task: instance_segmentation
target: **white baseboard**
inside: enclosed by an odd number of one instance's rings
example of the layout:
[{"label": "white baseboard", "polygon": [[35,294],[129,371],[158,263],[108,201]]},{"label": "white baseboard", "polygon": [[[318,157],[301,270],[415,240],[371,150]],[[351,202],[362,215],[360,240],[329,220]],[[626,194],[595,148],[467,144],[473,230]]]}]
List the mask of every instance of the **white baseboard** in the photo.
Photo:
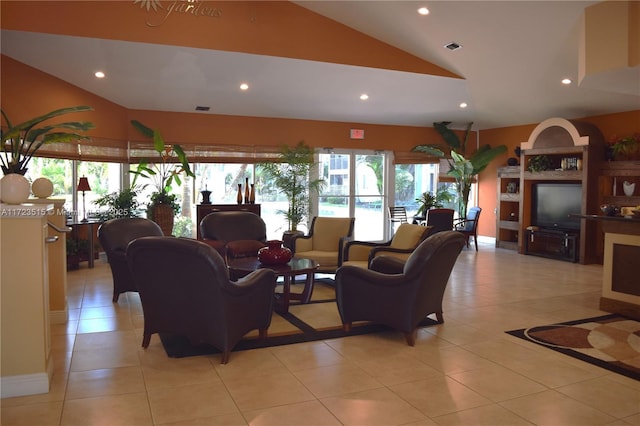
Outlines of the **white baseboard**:
[{"label": "white baseboard", "polygon": [[68,319],[68,311],[65,307],[65,310],[51,311],[49,311],[49,318],[50,324],[63,324],[67,323]]},{"label": "white baseboard", "polygon": [[48,393],[50,388],[50,375],[45,372],[41,373],[2,377],[0,379],[0,394],[1,398],[13,397],[20,396],[37,394]]}]

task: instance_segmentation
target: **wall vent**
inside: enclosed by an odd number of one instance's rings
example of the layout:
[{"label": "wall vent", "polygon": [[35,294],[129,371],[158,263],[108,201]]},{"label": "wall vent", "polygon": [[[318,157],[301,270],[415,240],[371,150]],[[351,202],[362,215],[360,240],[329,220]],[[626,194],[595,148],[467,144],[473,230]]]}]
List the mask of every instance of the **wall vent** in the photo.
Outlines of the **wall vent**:
[{"label": "wall vent", "polygon": [[198,111],[209,111],[210,109],[210,107],[206,106],[196,106],[195,110]]}]

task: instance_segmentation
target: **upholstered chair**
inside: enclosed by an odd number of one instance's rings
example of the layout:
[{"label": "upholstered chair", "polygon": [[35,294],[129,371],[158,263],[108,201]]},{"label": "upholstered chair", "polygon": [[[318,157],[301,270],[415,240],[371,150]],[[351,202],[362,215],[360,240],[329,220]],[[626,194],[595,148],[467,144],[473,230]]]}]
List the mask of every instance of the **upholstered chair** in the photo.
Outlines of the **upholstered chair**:
[{"label": "upholstered chair", "polygon": [[454,230],[458,231],[464,235],[466,240],[466,245],[468,248],[470,244],[469,241],[470,237],[473,237],[475,246],[475,250],[478,251],[477,236],[477,230],[480,214],[483,208],[477,207],[473,207],[468,210],[466,218],[457,220],[454,225]]},{"label": "upholstered chair", "polygon": [[389,256],[398,258],[405,261],[413,251],[432,231],[431,227],[413,224],[404,223],[399,226],[392,239],[386,242],[350,241],[345,244],[343,259],[342,265],[349,265],[358,266],[366,269],[374,258],[380,256]]},{"label": "upholstered chair", "polygon": [[435,314],[438,321],[443,322],[442,301],[445,289],[455,262],[465,243],[464,235],[454,231],[444,231],[430,236],[417,247],[405,262],[399,259],[382,255],[371,262],[371,269],[345,265],[339,268],[335,275],[337,304],[344,330],[349,332],[354,321],[370,321],[386,325],[404,333],[407,343],[412,347],[415,343],[418,324],[428,315]]},{"label": "upholstered chair", "polygon": [[211,213],[204,217],[199,225],[203,242],[207,243],[218,251],[224,259],[251,256],[257,256],[257,251],[266,245],[266,227],[265,223],[261,217],[254,213],[246,211],[221,211]]},{"label": "upholstered chair", "polygon": [[147,237],[138,239],[130,244],[127,251],[127,260],[133,276],[138,286],[144,315],[143,347],[147,348],[153,333],[169,333],[187,337],[192,345],[207,344],[214,346],[222,352],[221,363],[225,364],[229,361],[230,353],[239,340],[251,330],[258,329],[261,338],[265,338],[271,321],[276,277],[273,271],[265,268],[255,271],[236,281],[230,281],[226,265],[219,253],[209,245],[194,239],[163,237]]},{"label": "upholstered chair", "polygon": [[119,218],[109,220],[100,225],[97,232],[100,243],[106,254],[111,269],[114,288],[112,301],[117,304],[120,294],[131,291],[137,291],[137,287],[131,276],[126,259],[126,250],[129,243],[138,238],[148,236],[163,236],[162,230],[156,223],[150,220],[142,218]]},{"label": "upholstered chair", "polygon": [[453,209],[439,208],[435,208],[427,210],[425,224],[432,227],[432,233],[435,233],[443,231],[448,231],[453,230],[454,222],[454,213],[455,213]]},{"label": "upholstered chair", "polygon": [[291,244],[291,248],[296,256],[310,258],[318,262],[319,266],[318,272],[330,273],[334,273],[342,263],[342,256],[345,242],[351,240],[353,237],[355,218],[318,217],[314,217],[308,235],[296,235],[292,237]]}]

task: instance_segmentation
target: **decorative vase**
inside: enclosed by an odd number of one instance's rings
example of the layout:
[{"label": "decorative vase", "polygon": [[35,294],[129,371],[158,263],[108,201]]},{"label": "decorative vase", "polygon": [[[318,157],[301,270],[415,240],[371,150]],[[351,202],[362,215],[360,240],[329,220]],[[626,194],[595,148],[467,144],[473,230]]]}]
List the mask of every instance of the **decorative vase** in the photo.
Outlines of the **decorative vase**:
[{"label": "decorative vase", "polygon": [[237,197],[237,204],[242,204],[242,184],[240,183],[238,184]]},{"label": "decorative vase", "polygon": [[47,198],[52,195],[54,188],[53,183],[49,179],[44,177],[36,178],[31,185],[31,191],[35,197],[43,199]]},{"label": "decorative vase", "polygon": [[629,197],[633,196],[635,189],[635,183],[627,182],[629,181],[624,181],[623,184],[623,190],[625,195]]},{"label": "decorative vase", "polygon": [[255,184],[251,184],[250,194],[249,199],[250,204],[255,204]]},{"label": "decorative vase", "polygon": [[10,173],[3,176],[0,180],[0,200],[5,203],[10,204],[21,204],[26,202],[29,198],[30,192],[31,190],[29,181],[22,175],[17,173]]},{"label": "decorative vase", "polygon": [[282,246],[283,242],[279,240],[267,240],[267,246],[258,250],[258,260],[265,265],[280,265],[285,264],[290,261],[293,255],[291,250]]},{"label": "decorative vase", "polygon": [[245,184],[244,201],[245,204],[249,204],[250,192],[249,182],[249,178],[246,178]]},{"label": "decorative vase", "polygon": [[201,191],[202,199],[201,204],[211,204],[210,197],[210,196],[212,192],[206,189]]}]

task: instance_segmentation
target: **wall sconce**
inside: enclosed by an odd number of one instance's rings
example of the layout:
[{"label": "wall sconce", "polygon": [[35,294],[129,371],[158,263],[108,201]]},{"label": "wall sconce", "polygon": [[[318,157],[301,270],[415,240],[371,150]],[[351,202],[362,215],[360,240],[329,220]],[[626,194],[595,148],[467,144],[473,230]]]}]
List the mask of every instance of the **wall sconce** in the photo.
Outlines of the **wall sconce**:
[{"label": "wall sconce", "polygon": [[84,217],[81,222],[88,222],[86,212],[85,195],[85,191],[91,191],[91,189],[87,177],[80,177],[76,190],[79,192],[81,191],[82,192],[83,204],[83,211]]}]

